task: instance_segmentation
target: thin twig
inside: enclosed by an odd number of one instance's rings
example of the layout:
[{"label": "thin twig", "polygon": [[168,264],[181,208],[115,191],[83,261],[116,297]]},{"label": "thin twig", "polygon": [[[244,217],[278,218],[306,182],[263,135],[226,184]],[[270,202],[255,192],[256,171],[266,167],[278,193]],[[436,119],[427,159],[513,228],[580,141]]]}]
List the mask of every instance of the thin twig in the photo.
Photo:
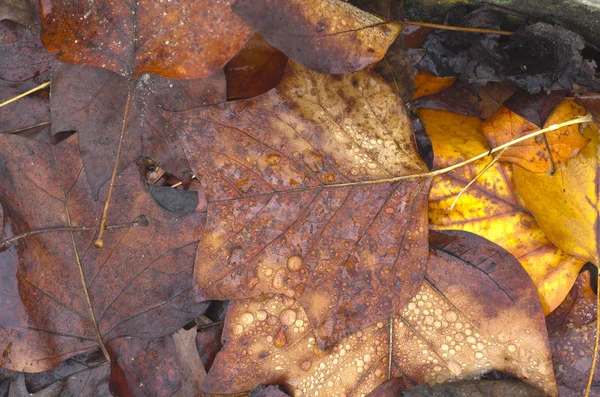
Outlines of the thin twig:
[{"label": "thin twig", "polygon": [[456,26],[446,25],[432,23],[422,22],[408,21],[400,21],[401,24],[439,29],[468,32],[474,33],[491,34],[506,35],[504,36],[514,35],[515,33],[510,31],[496,30],[492,29],[476,28]]},{"label": "thin twig", "polygon": [[452,203],[448,209],[450,211],[452,211],[461,195],[474,183],[497,162],[506,149],[507,148],[505,148],[476,175],[455,197]]},{"label": "thin twig", "polygon": [[14,134],[28,130],[39,127],[51,124],[51,121],[47,121],[26,127],[21,128],[4,132],[6,134]]},{"label": "thin twig", "polygon": [[[66,232],[64,231],[73,232],[97,231],[99,227],[90,227],[84,226],[80,227],[58,226],[56,227],[51,227],[29,231],[11,237],[4,240],[0,241],[0,247],[7,246],[19,240],[33,235],[51,232]],[[143,215],[139,215],[134,221],[126,223],[106,226],[106,230],[111,230],[129,227],[134,227],[138,226],[145,227],[148,225],[148,219]]]},{"label": "thin twig", "polygon": [[107,217],[115,181],[119,166],[122,148],[127,127],[127,122],[131,105],[135,81],[132,79],[129,84],[125,109],[120,137],[113,168],[112,174],[110,179],[107,197],[104,206],[102,215],[98,229],[98,234],[93,244],[98,248],[102,248],[104,244],[103,237],[107,219]]},{"label": "thin twig", "polygon": [[14,97],[4,102],[0,103],[0,107],[2,107],[18,100],[32,93],[45,88],[49,86],[51,82],[46,82],[41,84],[36,87]]}]

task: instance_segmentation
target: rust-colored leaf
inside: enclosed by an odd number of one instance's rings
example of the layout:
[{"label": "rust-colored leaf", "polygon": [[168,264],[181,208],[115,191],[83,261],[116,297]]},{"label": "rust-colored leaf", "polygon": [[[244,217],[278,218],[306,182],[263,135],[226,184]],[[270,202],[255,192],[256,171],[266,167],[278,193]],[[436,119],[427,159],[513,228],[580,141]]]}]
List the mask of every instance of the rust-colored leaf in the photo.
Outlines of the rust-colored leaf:
[{"label": "rust-colored leaf", "polygon": [[[108,225],[126,223],[143,214],[147,217],[147,227],[126,227],[106,231],[105,250],[97,250],[92,246],[93,232],[76,233],[52,231],[36,234],[19,240],[0,253],[0,276],[3,281],[3,298],[0,302],[0,349],[3,353],[0,363],[3,367],[20,371],[32,372],[45,370],[72,356],[98,347],[99,342],[91,316],[93,310],[103,341],[107,344],[118,337],[142,332],[148,337],[161,336],[173,332],[193,318],[206,305],[189,302],[194,251],[205,219],[204,214],[195,213],[185,216],[163,210],[150,196],[135,163],[119,175],[114,193],[120,205],[110,213]],[[0,135],[0,199],[4,212],[5,221],[3,239],[25,232],[59,226],[96,226],[108,188],[102,188],[99,201],[93,201],[91,190],[82,171],[76,135],[54,146],[12,135]],[[78,267],[80,262],[92,307],[87,304]]]},{"label": "rust-colored leaf", "polygon": [[[316,340],[305,313],[295,299],[278,295],[231,302],[227,316],[223,337],[225,345],[202,384],[204,391],[216,393],[232,393],[252,389],[258,382],[283,383],[293,390],[295,396],[319,396],[364,395],[390,378],[402,378],[407,386],[425,383],[432,384],[475,377],[494,369],[510,374],[529,383],[553,396],[557,394],[543,313],[533,284],[517,261],[503,249],[477,236],[462,232],[434,233],[426,277],[419,291],[404,308],[393,315],[392,320],[383,320],[342,340],[327,354],[316,350]],[[275,337],[282,332],[286,333],[287,343],[281,346],[275,345]]]},{"label": "rust-colored leaf", "polygon": [[590,271],[585,271],[579,274],[573,287],[566,298],[557,309],[546,318],[547,325],[549,330],[553,330],[558,328],[563,325],[572,324],[577,327],[595,322],[597,317],[596,308],[596,295],[591,287],[590,278]]},{"label": "rust-colored leaf", "polygon": [[583,148],[575,157],[571,159],[564,169],[558,171],[554,174],[535,174],[522,169],[515,169],[515,183],[518,194],[523,200],[528,210],[533,214],[541,228],[551,241],[570,254],[591,262],[600,266],[600,219],[599,215],[600,207],[600,158],[598,128],[597,124],[588,124],[584,130],[584,135],[591,139],[590,143]]},{"label": "rust-colored leaf", "polygon": [[[530,171],[539,173],[552,172],[561,168],[590,141],[579,133],[579,125],[570,125],[547,133],[543,136],[539,136],[516,144],[506,149],[500,157],[500,160],[516,164]],[[539,129],[536,125],[503,107],[493,116],[485,121],[481,127],[492,148],[501,145],[519,137],[535,131]],[[585,110],[571,99],[567,99],[560,103],[549,116],[544,125],[545,127],[572,119],[585,114]]]},{"label": "rust-colored leaf", "polygon": [[226,65],[225,72],[227,79],[227,97],[229,100],[250,98],[264,93],[278,84],[283,76],[287,62],[287,57],[280,51],[268,43],[259,35],[255,33],[246,44],[244,48]]},{"label": "rust-colored leaf", "polygon": [[[571,288],[581,267],[585,262],[569,255],[552,244],[544,234],[532,216],[522,207],[513,190],[511,165],[496,163],[489,169],[469,188],[461,195],[453,210],[449,209],[459,192],[489,163],[490,159],[482,159],[465,167],[461,167],[443,175],[434,178],[429,198],[429,221],[434,227],[443,230],[463,230],[475,233],[501,246],[516,257],[535,283],[546,313],[551,312],[561,303]],[[478,118],[457,115],[446,111],[424,109],[417,111],[423,121],[428,135],[432,142],[435,156],[434,163],[435,169],[455,164],[489,150],[486,140],[480,129],[481,122]]]},{"label": "rust-colored leaf", "polygon": [[361,10],[342,0],[237,0],[232,7],[235,13],[242,17],[244,21],[290,58],[316,71],[324,73],[345,73],[360,70],[380,60],[401,30],[401,26],[393,22],[387,22],[380,18]]},{"label": "rust-colored leaf", "polygon": [[68,0],[40,0],[40,12],[42,24],[42,40],[48,51],[57,56],[60,61],[104,68],[131,78],[135,78],[145,73],[151,73],[171,78],[197,78],[208,77],[223,67],[227,61],[241,49],[251,32],[238,16],[232,13],[230,6],[231,1],[207,0],[180,0],[161,2],[143,0],[130,3],[123,1],[99,0],[91,2]]},{"label": "rust-colored leaf", "polygon": [[412,99],[416,99],[425,96],[433,94],[443,90],[451,86],[455,82],[456,78],[454,77],[438,77],[423,71],[418,71],[414,78],[414,84],[416,88],[416,92],[413,94]]},{"label": "rust-colored leaf", "polygon": [[[51,109],[53,119],[52,128],[53,132],[74,130],[79,132],[79,146],[88,182],[95,197],[111,175],[126,106],[126,98],[130,87],[127,79],[107,70],[66,64],[58,64],[53,68],[52,81]],[[148,74],[135,82],[120,163],[119,172],[123,170],[134,160],[140,156],[147,156],[158,162],[162,167],[180,178],[190,169],[176,135],[167,131],[167,123],[159,113],[159,107],[174,110],[182,110],[217,103],[225,100],[225,79],[223,73],[218,73],[209,78],[193,80],[171,80]]]},{"label": "rust-colored leaf", "polygon": [[319,348],[329,347],[346,334],[370,325],[402,308],[418,288],[424,273],[427,248],[426,194],[429,181],[413,179],[392,183],[344,185],[423,172],[426,168],[417,154],[409,118],[391,87],[374,74],[366,71],[340,76],[318,74],[290,61],[285,77],[277,88],[255,99],[171,113],[171,121],[177,128],[193,170],[205,187],[208,204],[208,222],[198,249],[194,281],[201,299],[238,299],[268,293],[281,293],[298,298],[316,330]]},{"label": "rust-colored leaf", "polygon": [[[48,93],[50,91],[46,89],[23,98],[0,108],[0,133],[17,131],[27,127],[50,121],[50,107]],[[36,86],[33,81],[28,81],[21,83],[8,83],[4,81],[0,81],[0,102],[10,99]]]}]

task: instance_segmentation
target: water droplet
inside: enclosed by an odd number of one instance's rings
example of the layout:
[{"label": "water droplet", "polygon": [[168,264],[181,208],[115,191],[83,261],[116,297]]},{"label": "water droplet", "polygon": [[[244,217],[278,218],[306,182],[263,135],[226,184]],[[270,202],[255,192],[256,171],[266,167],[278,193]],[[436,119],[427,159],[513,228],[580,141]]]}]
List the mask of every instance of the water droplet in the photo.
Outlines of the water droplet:
[{"label": "water droplet", "polygon": [[478,351],[478,352],[475,353],[475,357],[478,359],[482,359],[484,357],[483,353]]},{"label": "water droplet", "polygon": [[246,312],[241,315],[240,320],[243,324],[248,325],[252,324],[254,318],[253,314],[249,312]]},{"label": "water droplet", "polygon": [[311,171],[316,172],[321,172],[324,170],[325,166],[324,158],[310,149],[306,149],[303,153],[303,159],[304,163],[308,166]]},{"label": "water droplet", "polygon": [[303,261],[302,257],[298,255],[292,255],[294,256],[290,256],[287,260],[287,267],[290,271],[294,272],[299,270],[302,267]]},{"label": "water droplet", "polygon": [[453,311],[450,311],[446,313],[445,317],[448,322],[455,322],[458,318],[458,317],[457,313]]},{"label": "water droplet", "polygon": [[273,288],[278,289],[279,289],[283,288],[284,283],[285,271],[282,269],[278,269],[273,277],[272,284]]},{"label": "water droplet", "polygon": [[266,320],[267,316],[267,312],[263,310],[256,312],[256,317],[259,321],[263,321]]},{"label": "water droplet", "polygon": [[281,156],[277,154],[273,153],[267,155],[265,161],[270,165],[277,165],[281,160]]},{"label": "water droplet", "polygon": [[234,335],[240,335],[242,334],[244,329],[242,325],[238,324],[235,324],[232,329]]},{"label": "water droplet", "polygon": [[281,327],[275,336],[273,340],[273,345],[278,348],[280,348],[286,345],[287,343],[287,338],[285,332],[285,327]]},{"label": "water droplet", "polygon": [[302,362],[301,367],[304,371],[308,371],[310,369],[311,365],[312,364],[310,360],[305,360],[307,361]]},{"label": "water droplet", "polygon": [[510,343],[507,347],[508,351],[512,353],[516,352],[517,348],[515,345],[511,344]]},{"label": "water droplet", "polygon": [[462,373],[462,369],[461,365],[454,360],[449,360],[447,363],[448,368],[453,375],[457,376],[461,374]]},{"label": "water droplet", "polygon": [[280,313],[280,317],[279,318],[282,324],[283,324],[287,326],[291,326],[295,323],[297,315],[296,311],[295,311],[291,309],[285,309]]}]

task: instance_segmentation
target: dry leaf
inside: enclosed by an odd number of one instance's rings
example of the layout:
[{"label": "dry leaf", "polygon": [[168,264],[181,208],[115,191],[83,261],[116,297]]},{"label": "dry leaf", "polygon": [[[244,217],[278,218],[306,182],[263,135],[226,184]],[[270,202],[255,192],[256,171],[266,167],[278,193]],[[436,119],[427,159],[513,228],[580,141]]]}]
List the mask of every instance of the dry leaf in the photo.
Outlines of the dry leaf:
[{"label": "dry leaf", "polygon": [[407,385],[444,383],[452,380],[469,379],[495,369],[513,375],[553,395],[557,395],[543,313],[533,284],[516,260],[500,247],[472,234],[462,232],[432,233],[434,250],[429,259],[427,275],[419,291],[404,308],[389,319],[351,335],[341,341],[328,352],[316,350],[316,341],[306,315],[296,300],[278,295],[231,302],[223,335],[224,347],[217,357],[202,386],[207,393],[232,393],[252,389],[256,383],[282,383],[290,387],[294,396],[320,396],[365,395],[387,379],[401,377]]},{"label": "dry leaf", "polygon": [[259,33],[264,38],[293,60],[316,71],[324,73],[345,73],[360,70],[380,60],[401,30],[401,25],[393,22],[387,22],[380,18],[361,10],[342,0],[237,0],[232,7],[235,13],[242,17],[244,21]]},{"label": "dry leaf", "polygon": [[[561,303],[571,288],[584,261],[572,257],[555,246],[548,240],[531,215],[523,209],[512,190],[512,167],[498,162],[479,178],[458,200],[453,210],[448,209],[458,194],[488,163],[490,159],[483,159],[465,167],[461,167],[446,174],[434,178],[430,192],[429,213],[430,224],[441,230],[463,230],[475,233],[498,244],[516,257],[528,273],[536,285],[546,313],[551,312]],[[480,130],[481,121],[477,118],[459,115],[444,111],[423,109],[418,111],[433,145],[435,157],[434,161],[435,169],[455,164],[489,150],[486,140]]]},{"label": "dry leaf", "polygon": [[271,292],[291,295],[301,302],[316,330],[320,347],[330,346],[345,335],[370,325],[402,308],[418,288],[424,273],[427,254],[426,194],[429,181],[415,179],[398,182],[348,186],[343,183],[373,180],[423,172],[427,169],[418,156],[408,115],[390,86],[373,73],[366,71],[340,76],[318,74],[290,61],[285,77],[277,88],[255,99],[171,113],[171,121],[176,127],[193,170],[205,187],[208,206],[208,221],[197,253],[195,281],[200,299],[240,299]]},{"label": "dry leaf", "polygon": [[438,77],[423,71],[418,71],[414,78],[414,84],[416,88],[416,92],[412,95],[412,99],[416,99],[425,96],[433,94],[443,90],[449,87],[456,81],[456,77]]}]

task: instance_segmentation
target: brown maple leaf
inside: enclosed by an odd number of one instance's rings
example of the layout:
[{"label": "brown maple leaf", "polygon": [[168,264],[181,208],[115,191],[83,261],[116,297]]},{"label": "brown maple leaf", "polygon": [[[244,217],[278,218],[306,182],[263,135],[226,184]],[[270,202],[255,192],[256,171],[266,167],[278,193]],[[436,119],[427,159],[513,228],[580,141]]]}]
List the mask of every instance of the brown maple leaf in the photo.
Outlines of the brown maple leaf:
[{"label": "brown maple leaf", "polygon": [[208,223],[198,249],[194,281],[201,299],[237,299],[272,292],[281,292],[300,301],[316,331],[320,348],[328,347],[347,334],[370,325],[398,310],[411,298],[420,284],[425,268],[427,249],[426,198],[429,180],[416,178],[395,182],[369,184],[374,180],[422,173],[427,169],[418,156],[409,119],[403,105],[390,86],[373,73],[365,71],[339,76],[319,74],[291,62],[279,87],[255,99],[171,113],[171,121],[176,127],[193,170],[205,186],[208,204]]}]

